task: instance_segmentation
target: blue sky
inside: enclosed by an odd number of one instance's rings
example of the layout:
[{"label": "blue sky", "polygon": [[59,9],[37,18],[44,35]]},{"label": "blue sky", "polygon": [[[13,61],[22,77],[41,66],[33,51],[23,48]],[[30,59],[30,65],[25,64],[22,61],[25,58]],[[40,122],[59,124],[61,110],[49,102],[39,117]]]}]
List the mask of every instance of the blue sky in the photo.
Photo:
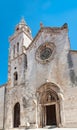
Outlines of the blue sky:
[{"label": "blue sky", "polygon": [[41,21],[44,25],[45,26],[61,26],[65,23],[68,23],[69,31],[69,36],[71,45],[71,49],[77,50],[77,0],[3,0],[1,1],[0,2],[0,85],[1,85],[7,82],[8,72],[8,49],[9,45],[8,38],[13,34],[16,24],[20,22],[21,18],[24,17],[27,23],[30,27],[31,28],[33,37],[36,35],[40,27],[40,23]]}]

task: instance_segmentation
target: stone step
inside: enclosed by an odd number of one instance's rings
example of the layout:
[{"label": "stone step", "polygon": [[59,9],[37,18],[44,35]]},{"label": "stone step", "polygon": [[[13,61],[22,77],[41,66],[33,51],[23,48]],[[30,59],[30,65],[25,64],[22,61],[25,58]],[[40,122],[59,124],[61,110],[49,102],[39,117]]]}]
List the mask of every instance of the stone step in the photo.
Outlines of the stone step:
[{"label": "stone step", "polygon": [[48,125],[42,128],[47,129],[58,128],[56,127],[58,126],[54,125],[51,126]]},{"label": "stone step", "polygon": [[26,128],[9,128],[9,130],[26,130]]}]

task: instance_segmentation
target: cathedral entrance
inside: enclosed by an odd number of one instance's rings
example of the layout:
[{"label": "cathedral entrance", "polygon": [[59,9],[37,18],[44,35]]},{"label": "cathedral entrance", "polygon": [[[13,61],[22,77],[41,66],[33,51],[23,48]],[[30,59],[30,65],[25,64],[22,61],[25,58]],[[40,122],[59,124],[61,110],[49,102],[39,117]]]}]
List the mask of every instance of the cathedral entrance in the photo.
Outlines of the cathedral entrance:
[{"label": "cathedral entrance", "polygon": [[54,127],[54,126],[59,127],[61,123],[60,112],[60,100],[58,96],[59,88],[55,85],[50,83],[46,83],[48,84],[45,84],[39,88],[38,92],[39,94],[39,102],[41,106],[41,109],[40,114],[41,112],[40,117],[40,126],[45,127],[45,126],[49,126]]},{"label": "cathedral entrance", "polygon": [[57,125],[56,122],[56,112],[55,105],[49,105],[47,106],[46,107],[46,125]]},{"label": "cathedral entrance", "polygon": [[14,107],[14,128],[19,127],[20,123],[20,104],[18,103],[16,103]]}]

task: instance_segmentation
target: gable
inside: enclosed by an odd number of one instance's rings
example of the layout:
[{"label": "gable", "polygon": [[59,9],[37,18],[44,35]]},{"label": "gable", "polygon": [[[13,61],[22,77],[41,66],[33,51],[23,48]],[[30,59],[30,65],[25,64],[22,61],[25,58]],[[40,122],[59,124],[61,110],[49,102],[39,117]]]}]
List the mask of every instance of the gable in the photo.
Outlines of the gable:
[{"label": "gable", "polygon": [[68,51],[70,48],[69,40],[68,35],[68,29],[62,26],[63,27],[56,28],[46,27],[42,27],[37,34],[30,45],[27,49],[27,53],[28,51],[30,54],[31,50],[34,54],[40,46],[40,49],[42,45],[46,43],[47,44],[51,45],[52,47],[52,43],[54,47],[55,45],[56,54],[57,52],[60,57],[61,53],[65,52],[63,51]]},{"label": "gable", "polygon": [[[65,78],[64,82],[65,80],[66,82],[66,78],[68,78],[68,74],[67,73],[68,69],[67,60],[67,54],[69,51],[70,46],[69,43],[68,36],[68,32],[67,28],[52,28],[46,27],[48,28],[41,28],[40,30],[31,44],[27,50],[27,60],[28,66],[27,73],[28,79],[31,74],[31,78],[30,79],[33,83],[34,81],[32,80],[36,79],[36,81],[40,83],[40,82],[42,78],[42,83],[45,83],[45,80],[47,83],[47,80],[52,82],[54,83],[58,82],[59,85],[59,82],[60,84],[59,79],[62,81]],[[41,54],[45,59],[44,60],[41,58]],[[67,69],[67,71],[64,70]],[[45,51],[44,49],[45,47]],[[67,74],[67,77],[66,76]]]},{"label": "gable", "polygon": [[[51,41],[53,42],[55,39],[56,41],[57,36],[59,40],[63,39],[65,37],[69,38],[68,37],[68,25],[65,23],[63,26],[59,27],[41,27],[37,34],[34,38],[31,43],[27,49],[31,49],[34,45],[35,46],[38,41],[41,40],[41,42],[44,41],[42,42]],[[57,39],[57,41],[58,41],[58,40]]]}]

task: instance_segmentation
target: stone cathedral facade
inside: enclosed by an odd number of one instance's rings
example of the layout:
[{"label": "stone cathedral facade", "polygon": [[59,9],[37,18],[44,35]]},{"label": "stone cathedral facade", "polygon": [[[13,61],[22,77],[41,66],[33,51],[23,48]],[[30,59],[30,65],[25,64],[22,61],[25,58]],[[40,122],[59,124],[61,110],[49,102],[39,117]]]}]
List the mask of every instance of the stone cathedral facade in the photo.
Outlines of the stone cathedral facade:
[{"label": "stone cathedral facade", "polygon": [[14,128],[18,130],[19,129],[25,130],[27,128],[42,128],[47,126],[66,127],[77,127],[77,51],[70,50],[70,44],[68,36],[68,28],[67,24],[62,25],[64,26],[58,27],[44,27],[41,23],[40,29],[34,39],[32,37],[30,28],[28,26],[24,20],[20,20],[22,21],[16,26],[14,34],[11,36],[9,40],[10,44],[9,50],[8,71],[8,82],[0,87],[0,129],[3,130],[13,130]]}]

